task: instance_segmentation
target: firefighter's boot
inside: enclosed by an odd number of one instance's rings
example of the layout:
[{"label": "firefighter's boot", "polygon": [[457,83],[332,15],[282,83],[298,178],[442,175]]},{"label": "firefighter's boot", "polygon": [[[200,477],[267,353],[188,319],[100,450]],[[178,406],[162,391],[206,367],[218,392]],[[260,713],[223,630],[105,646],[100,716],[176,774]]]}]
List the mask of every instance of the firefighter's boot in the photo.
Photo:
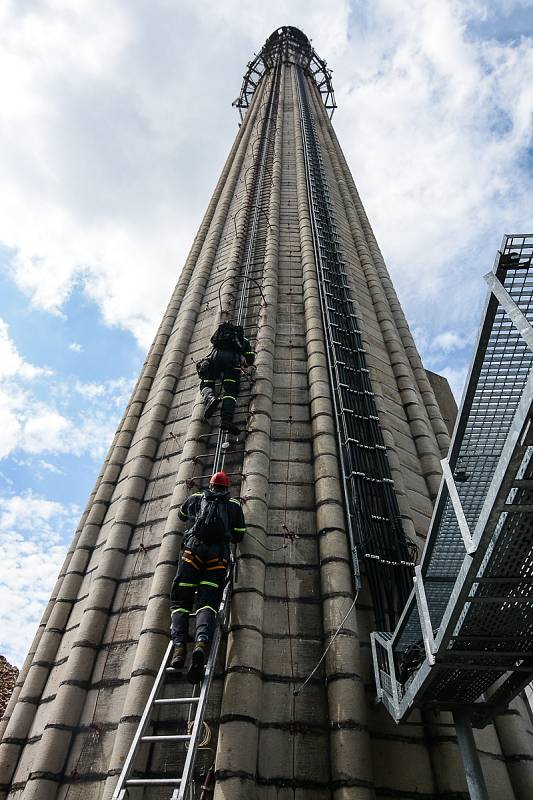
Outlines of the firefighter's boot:
[{"label": "firefighter's boot", "polygon": [[219,404],[220,400],[215,394],[212,389],[208,388],[203,388],[202,393],[203,401],[205,406],[204,419],[207,420],[211,417],[216,410]]},{"label": "firefighter's boot", "polygon": [[210,643],[206,641],[196,641],[192,655],[191,665],[188,671],[187,678],[191,684],[196,684],[202,682],[205,672],[205,668],[210,647]]},{"label": "firefighter's boot", "polygon": [[186,655],[186,643],[175,643],[169,667],[173,669],[179,670],[183,669],[185,663]]}]

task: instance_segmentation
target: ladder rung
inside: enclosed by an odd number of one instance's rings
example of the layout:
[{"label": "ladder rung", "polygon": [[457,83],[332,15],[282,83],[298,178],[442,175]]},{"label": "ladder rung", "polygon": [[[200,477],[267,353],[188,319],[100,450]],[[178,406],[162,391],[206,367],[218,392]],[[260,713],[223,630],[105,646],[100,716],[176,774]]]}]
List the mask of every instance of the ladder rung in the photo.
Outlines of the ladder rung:
[{"label": "ladder rung", "polygon": [[141,742],[171,742],[188,741],[191,739],[191,735],[177,734],[172,735],[149,735],[141,737]]},{"label": "ladder rung", "polygon": [[139,786],[158,785],[179,786],[182,782],[180,778],[157,778],[152,779],[148,778],[133,778],[125,781],[125,786]]},{"label": "ladder rung", "polygon": [[154,701],[154,705],[182,705],[198,703],[200,697],[183,697],[181,698],[164,698],[158,699]]}]

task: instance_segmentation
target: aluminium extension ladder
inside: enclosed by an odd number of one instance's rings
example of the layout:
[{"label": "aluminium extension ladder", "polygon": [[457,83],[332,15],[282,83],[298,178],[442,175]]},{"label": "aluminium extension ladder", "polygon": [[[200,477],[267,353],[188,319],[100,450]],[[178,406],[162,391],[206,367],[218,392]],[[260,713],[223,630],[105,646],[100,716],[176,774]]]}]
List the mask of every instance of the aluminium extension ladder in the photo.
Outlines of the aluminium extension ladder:
[{"label": "aluminium extension ladder", "polygon": [[[116,786],[111,800],[127,800],[130,796],[128,790],[138,787],[175,787],[170,800],[187,800],[187,793],[191,786],[198,747],[201,738],[205,713],[219,648],[229,615],[235,561],[232,555],[229,573],[218,614],[216,627],[202,683],[194,686],[191,696],[164,698],[160,697],[168,675],[177,675],[177,671],[167,666],[171,657],[173,645],[171,640],[167,648]],[[173,742],[187,748],[182,768],[178,766],[177,771],[181,771],[181,776],[158,778],[132,777],[142,743],[164,744]],[[153,709],[165,705],[195,708],[190,734],[148,735],[144,732],[152,722]]]}]

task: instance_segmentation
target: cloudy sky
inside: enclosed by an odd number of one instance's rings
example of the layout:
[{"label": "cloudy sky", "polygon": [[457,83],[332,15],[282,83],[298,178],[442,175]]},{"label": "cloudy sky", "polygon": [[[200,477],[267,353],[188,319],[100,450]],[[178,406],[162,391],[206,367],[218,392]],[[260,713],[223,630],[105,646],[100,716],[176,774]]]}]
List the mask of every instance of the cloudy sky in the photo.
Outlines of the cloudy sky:
[{"label": "cloudy sky", "polygon": [[288,23],[302,28],[332,69],[338,105],[334,123],[428,368],[446,374],[460,397],[484,294],[483,274],[489,269],[504,232],[532,232],[533,0],[403,0],[270,0],[269,4],[238,0],[75,0],[0,0],[0,463],[0,652],[20,665],[75,526],[162,311],[182,265],[237,128],[237,115],[230,102],[237,96],[246,62],[276,27]]}]

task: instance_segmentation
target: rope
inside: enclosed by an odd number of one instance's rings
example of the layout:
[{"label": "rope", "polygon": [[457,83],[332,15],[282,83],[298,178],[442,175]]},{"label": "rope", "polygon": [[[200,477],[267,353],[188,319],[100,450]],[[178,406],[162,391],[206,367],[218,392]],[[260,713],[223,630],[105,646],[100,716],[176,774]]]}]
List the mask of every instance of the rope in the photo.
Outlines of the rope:
[{"label": "rope", "polygon": [[285,549],[290,545],[285,541],[286,537],[286,533],[284,531],[284,544],[279,547],[272,548],[264,544],[260,539],[256,537],[247,530],[246,537],[250,538],[256,542],[265,550],[271,552],[277,552]]},{"label": "rope", "polygon": [[293,691],[294,696],[297,696],[301,694],[305,687],[314,675],[323,662],[333,643],[339,634],[349,615],[355,606],[359,594],[359,590],[357,590],[353,601],[346,614],[337,628],[330,641],[320,658],[313,669],[302,684]]}]

